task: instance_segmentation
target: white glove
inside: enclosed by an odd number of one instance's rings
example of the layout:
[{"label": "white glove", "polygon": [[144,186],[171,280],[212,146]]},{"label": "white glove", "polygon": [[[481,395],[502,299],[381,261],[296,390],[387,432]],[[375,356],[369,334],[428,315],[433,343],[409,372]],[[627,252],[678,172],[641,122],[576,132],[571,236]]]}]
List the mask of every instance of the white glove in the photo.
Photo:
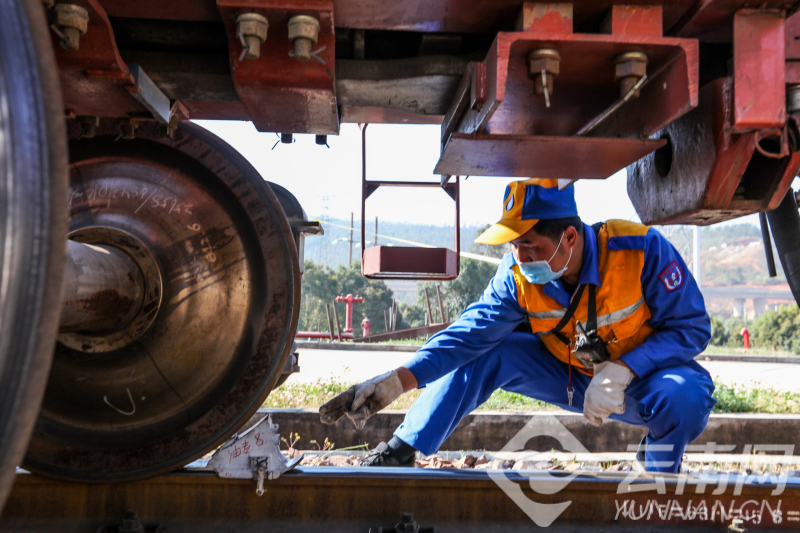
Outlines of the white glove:
[{"label": "white glove", "polygon": [[324,424],[333,424],[345,414],[352,420],[356,428],[360,430],[364,428],[367,419],[382,409],[386,407],[403,394],[403,386],[395,370],[391,371],[349,388],[319,408],[320,418]]},{"label": "white glove", "polygon": [[609,362],[594,364],[595,373],[585,393],[583,415],[590,423],[598,427],[602,425],[604,419],[613,413],[620,414],[625,413],[626,403],[625,390],[634,377],[634,373],[624,365]]}]

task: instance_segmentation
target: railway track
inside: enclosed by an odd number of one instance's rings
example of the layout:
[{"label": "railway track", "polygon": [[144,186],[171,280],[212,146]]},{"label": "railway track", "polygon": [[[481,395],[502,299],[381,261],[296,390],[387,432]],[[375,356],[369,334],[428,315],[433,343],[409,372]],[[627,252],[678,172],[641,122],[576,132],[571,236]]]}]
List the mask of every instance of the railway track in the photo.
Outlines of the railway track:
[{"label": "railway track", "polygon": [[187,469],[138,482],[82,484],[56,481],[25,473],[19,474],[0,521],[0,532],[10,533],[19,531],[93,533],[97,531],[132,531],[130,519],[126,528],[120,528],[125,511],[135,511],[145,530],[168,529],[170,533],[221,531],[363,532],[393,531],[405,513],[411,513],[417,526],[401,526],[402,531],[476,532],[489,530],[524,531],[549,525],[553,531],[688,531],[699,532],[800,530],[800,478],[767,476],[658,475],[637,473],[549,473],[540,471],[462,470],[439,470],[388,468],[299,467],[268,483],[263,497],[256,496],[256,481],[223,479],[210,472]]}]

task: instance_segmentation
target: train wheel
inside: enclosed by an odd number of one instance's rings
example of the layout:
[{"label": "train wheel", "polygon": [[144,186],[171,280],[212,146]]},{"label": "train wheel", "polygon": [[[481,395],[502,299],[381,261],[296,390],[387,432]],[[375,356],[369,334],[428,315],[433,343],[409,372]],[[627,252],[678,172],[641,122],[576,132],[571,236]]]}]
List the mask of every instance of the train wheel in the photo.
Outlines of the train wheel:
[{"label": "train wheel", "polygon": [[[291,348],[299,314],[300,272],[292,231],[280,204],[260,175],[235,150],[207,131],[191,123],[182,123],[172,139],[162,139],[156,124],[140,125],[136,139],[115,141],[116,131],[112,121],[102,121],[94,138],[70,140],[69,235],[67,275],[58,342],[41,411],[23,467],[57,478],[86,481],[131,480],[175,469],[210,451],[237,430],[258,408],[278,381]],[[77,125],[70,124],[72,139]]]},{"label": "train wheel", "polygon": [[0,511],[13,481],[16,467],[22,459],[36,418],[46,382],[55,340],[59,309],[51,304],[60,298],[66,228],[66,142],[56,65],[41,2],[34,0],[0,0],[0,155]]}]

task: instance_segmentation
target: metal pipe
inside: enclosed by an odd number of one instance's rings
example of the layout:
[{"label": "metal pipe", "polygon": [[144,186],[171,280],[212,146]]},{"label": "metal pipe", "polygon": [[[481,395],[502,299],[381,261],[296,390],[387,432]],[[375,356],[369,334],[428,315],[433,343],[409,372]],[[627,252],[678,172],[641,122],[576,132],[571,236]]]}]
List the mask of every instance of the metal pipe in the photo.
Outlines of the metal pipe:
[{"label": "metal pipe", "polygon": [[766,213],[775,243],[776,248],[788,283],[796,301],[800,302],[800,215],[794,193],[790,188],[781,204],[774,210]]},{"label": "metal pipe", "polygon": [[769,232],[769,227],[766,213],[761,212],[759,215],[761,229],[768,270],[769,277],[777,277],[777,273],[771,239]]},{"label": "metal pipe", "polygon": [[68,240],[67,249],[65,287],[61,305],[60,332],[74,332],[107,333],[121,330],[135,318],[143,303],[145,282],[141,271],[136,262],[126,253],[112,246],[104,245],[90,245]]},{"label": "metal pipe", "polygon": [[698,288],[701,287],[701,274],[700,251],[700,228],[694,225],[693,232],[693,272],[696,283]]}]

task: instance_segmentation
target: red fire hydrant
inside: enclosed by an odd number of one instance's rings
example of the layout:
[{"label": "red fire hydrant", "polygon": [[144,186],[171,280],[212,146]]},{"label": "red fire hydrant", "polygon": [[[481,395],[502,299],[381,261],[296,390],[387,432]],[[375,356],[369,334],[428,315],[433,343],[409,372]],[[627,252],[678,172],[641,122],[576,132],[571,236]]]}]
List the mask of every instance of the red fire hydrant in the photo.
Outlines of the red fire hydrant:
[{"label": "red fire hydrant", "polygon": [[366,317],[362,320],[361,324],[362,330],[362,336],[365,337],[369,336],[370,326],[371,328],[371,322],[368,317]]},{"label": "red fire hydrant", "polygon": [[336,297],[335,302],[346,302],[346,315],[344,333],[353,333],[353,303],[361,303],[364,301],[363,297],[358,296],[354,297],[350,293],[346,297],[342,296]]},{"label": "red fire hydrant", "polygon": [[750,347],[750,336],[749,332],[746,327],[743,327],[740,333],[743,337],[743,345],[744,349],[749,349]]}]

